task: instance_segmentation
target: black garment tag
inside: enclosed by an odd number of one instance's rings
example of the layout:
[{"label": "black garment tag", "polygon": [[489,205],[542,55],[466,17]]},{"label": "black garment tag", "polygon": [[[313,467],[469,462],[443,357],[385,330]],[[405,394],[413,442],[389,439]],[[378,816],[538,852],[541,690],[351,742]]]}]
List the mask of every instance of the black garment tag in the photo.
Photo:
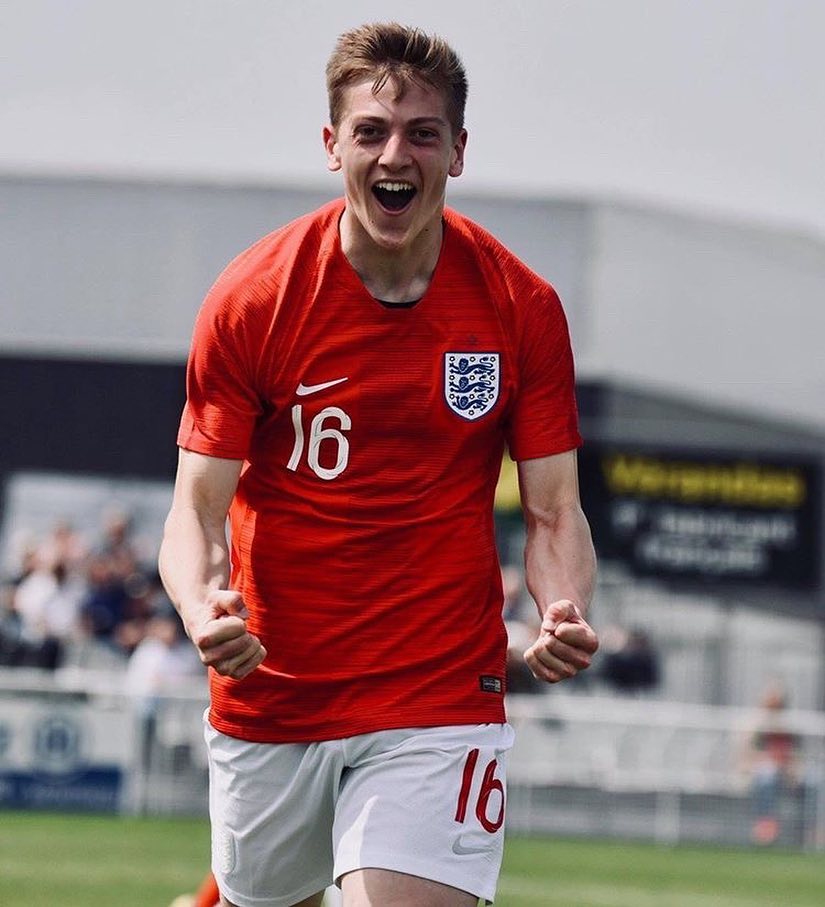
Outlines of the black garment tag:
[{"label": "black garment tag", "polygon": [[491,693],[501,694],[503,691],[503,680],[499,677],[488,675],[481,675],[479,678],[481,691]]}]

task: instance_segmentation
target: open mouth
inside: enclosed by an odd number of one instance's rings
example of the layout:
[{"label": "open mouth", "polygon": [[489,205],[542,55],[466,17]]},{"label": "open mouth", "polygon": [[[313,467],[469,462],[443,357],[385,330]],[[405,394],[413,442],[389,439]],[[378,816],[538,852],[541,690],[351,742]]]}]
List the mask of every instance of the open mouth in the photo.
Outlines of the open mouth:
[{"label": "open mouth", "polygon": [[414,186],[407,182],[383,180],[375,184],[372,188],[372,193],[381,205],[387,210],[396,212],[405,209],[410,203],[416,194],[417,190]]}]

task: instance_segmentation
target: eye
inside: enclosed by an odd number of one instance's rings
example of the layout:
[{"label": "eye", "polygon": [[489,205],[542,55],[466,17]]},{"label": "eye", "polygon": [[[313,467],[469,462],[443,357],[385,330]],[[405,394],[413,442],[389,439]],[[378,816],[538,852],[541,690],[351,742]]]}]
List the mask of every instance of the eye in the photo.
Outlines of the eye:
[{"label": "eye", "polygon": [[360,124],[354,128],[353,133],[356,140],[363,142],[368,142],[376,140],[380,138],[381,132],[377,126],[370,124]]},{"label": "eye", "polygon": [[412,136],[415,141],[427,143],[439,140],[439,133],[434,129],[425,127],[421,127],[414,130]]}]

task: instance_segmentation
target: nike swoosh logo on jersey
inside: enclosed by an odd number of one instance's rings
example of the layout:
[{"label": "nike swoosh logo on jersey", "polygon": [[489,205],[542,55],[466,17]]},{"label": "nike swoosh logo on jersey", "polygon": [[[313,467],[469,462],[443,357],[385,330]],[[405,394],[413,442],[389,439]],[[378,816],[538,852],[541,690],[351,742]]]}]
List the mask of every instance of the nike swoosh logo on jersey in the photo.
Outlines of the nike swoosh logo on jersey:
[{"label": "nike swoosh logo on jersey", "polygon": [[297,386],[296,393],[299,396],[304,396],[314,394],[321,391],[339,384],[348,380],[348,376],[313,385],[305,385],[301,383]]},{"label": "nike swoosh logo on jersey", "polygon": [[452,851],[457,855],[462,855],[477,854],[487,852],[489,848],[487,845],[477,846],[467,846],[462,843],[462,837],[458,837],[452,844]]}]

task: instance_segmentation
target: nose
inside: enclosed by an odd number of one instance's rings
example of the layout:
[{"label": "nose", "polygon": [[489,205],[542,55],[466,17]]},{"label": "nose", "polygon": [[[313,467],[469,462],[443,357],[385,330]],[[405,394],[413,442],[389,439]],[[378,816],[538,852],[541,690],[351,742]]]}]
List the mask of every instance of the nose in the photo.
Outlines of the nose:
[{"label": "nose", "polygon": [[402,133],[392,132],[388,137],[384,144],[380,158],[379,163],[389,169],[399,170],[411,162],[411,158],[409,148],[406,138]]}]

